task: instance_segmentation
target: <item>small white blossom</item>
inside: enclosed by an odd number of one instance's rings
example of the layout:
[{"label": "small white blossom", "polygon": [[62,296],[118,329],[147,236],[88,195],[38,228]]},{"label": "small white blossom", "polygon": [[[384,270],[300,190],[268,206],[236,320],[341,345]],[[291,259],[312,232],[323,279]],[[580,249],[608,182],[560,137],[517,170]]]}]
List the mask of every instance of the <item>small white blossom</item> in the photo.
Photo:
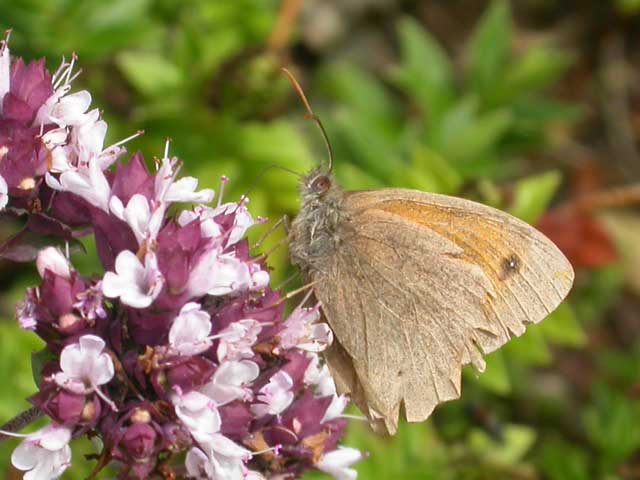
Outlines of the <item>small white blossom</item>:
[{"label": "small white blossom", "polygon": [[47,172],[45,175],[45,180],[48,186],[54,190],[67,191],[75,194],[84,199],[91,204],[101,209],[106,212],[109,212],[110,186],[98,161],[90,161],[87,167],[66,170],[61,174],[59,179],[57,179]]},{"label": "small white blossom", "polygon": [[65,427],[50,425],[28,435],[25,439],[13,452],[11,459],[12,465],[19,470],[25,471],[24,480],[53,480],[59,477],[70,465],[71,457],[71,450],[68,444],[71,439],[71,430]]},{"label": "small white blossom", "polygon": [[71,85],[66,85],[57,89],[55,93],[41,106],[36,116],[34,124],[40,125],[41,124],[54,123],[61,127],[81,125],[87,121],[87,117],[85,113],[88,109],[91,103],[91,96],[89,92],[85,90],[67,95]]},{"label": "small white blossom", "polygon": [[285,322],[283,331],[280,334],[282,348],[288,349],[296,347],[302,350],[313,352],[320,352],[333,342],[333,334],[327,323],[315,323],[320,317],[319,308],[303,308],[299,307],[294,310]]},{"label": "small white blossom", "polygon": [[221,424],[221,419],[217,407],[211,398],[204,394],[195,390],[184,394],[176,394],[172,399],[176,414],[181,421],[186,426],[197,441],[204,441],[208,439],[213,435],[219,432]]},{"label": "small white blossom", "polygon": [[247,263],[236,258],[233,253],[222,254],[220,250],[216,249],[209,252],[203,255],[200,260],[191,271],[187,286],[188,291],[193,297],[197,297],[207,294],[217,296],[225,295],[248,289],[252,282],[250,269]]},{"label": "small white blossom", "polygon": [[321,421],[323,423],[330,421],[341,416],[343,413],[350,399],[345,395],[339,395],[333,394],[332,400],[325,413]]},{"label": "small white blossom", "polygon": [[115,263],[115,272],[106,272],[102,282],[102,289],[105,296],[111,298],[119,298],[125,304],[135,308],[146,308],[156,299],[162,289],[164,281],[162,275],[158,269],[156,257],[153,253],[147,252],[144,265],[132,251],[124,250],[118,254]]},{"label": "small white blossom", "polygon": [[311,356],[311,361],[304,374],[304,383],[308,385],[315,385],[317,393],[321,396],[336,395],[336,390],[335,383],[326,364],[320,365],[319,355],[313,353]]},{"label": "small white blossom", "polygon": [[217,239],[221,236],[222,232],[220,225],[214,221],[213,217],[207,213],[214,209],[199,204],[193,211],[187,210],[182,211],[178,217],[178,222],[180,226],[184,226],[195,220],[199,221],[201,232],[201,238],[207,238]]},{"label": "small white blossom", "polygon": [[223,204],[215,208],[211,214],[213,217],[222,214],[234,214],[234,222],[228,237],[226,244],[228,246],[236,243],[245,236],[247,230],[256,223],[246,207],[247,199],[240,203],[231,203]]},{"label": "small white blossom", "polygon": [[211,347],[212,341],[209,337],[212,326],[209,314],[201,309],[201,305],[195,302],[191,302],[184,305],[180,311],[179,315],[174,319],[169,334],[169,342],[172,348],[180,354],[185,356],[196,355],[205,351]]},{"label": "small white blossom", "polygon": [[79,342],[66,346],[60,356],[60,366],[62,371],[54,375],[54,379],[58,385],[74,393],[85,394],[98,390],[99,386],[108,383],[114,376],[114,365],[108,353],[103,352],[106,343],[100,337],[93,335],[85,335],[79,338]]},{"label": "small white blossom", "polygon": [[263,403],[258,403],[251,406],[251,410],[257,417],[261,417],[265,415],[279,415],[290,405],[294,397],[294,393],[290,390],[293,386],[293,381],[289,374],[283,371],[279,371],[271,377],[269,383],[260,389],[257,399]]},{"label": "small white blossom", "polygon": [[221,363],[214,374],[210,382],[203,387],[202,392],[214,400],[218,406],[224,405],[237,399],[251,399],[251,390],[247,386],[250,384],[258,377],[260,370],[257,364],[251,361],[244,360],[242,361],[230,361]]},{"label": "small white blossom", "polygon": [[112,196],[109,203],[110,209],[115,216],[124,221],[130,226],[140,246],[145,241],[152,240],[156,238],[161,227],[164,216],[166,210],[164,205],[160,204],[152,207],[146,197],[140,194],[134,194],[130,199],[125,209],[121,201],[117,196]]},{"label": "small white blossom", "polygon": [[230,480],[235,479],[241,480],[244,467],[243,459],[248,458],[251,453],[220,433],[221,419],[214,402],[207,396],[197,391],[192,391],[184,395],[176,395],[173,399],[177,415],[204,451],[199,452],[193,451],[187,467],[197,478],[207,478],[201,475],[212,475],[209,478]]},{"label": "small white blossom", "polygon": [[204,189],[200,191],[196,191],[198,184],[198,180],[193,177],[186,177],[176,180],[177,172],[177,159],[162,158],[162,163],[156,174],[155,181],[155,196],[157,201],[162,202],[185,202],[208,203],[213,199],[214,191],[210,189]]},{"label": "small white blossom", "polygon": [[180,225],[185,225],[196,218],[200,218],[202,236],[205,238],[214,238],[219,237],[222,233],[221,227],[214,219],[219,216],[233,214],[233,224],[230,230],[226,235],[224,246],[230,246],[236,243],[243,238],[249,228],[255,224],[255,222],[245,205],[247,199],[242,203],[226,203],[213,208],[201,205],[197,206],[193,212],[184,212],[179,219]]},{"label": "small white blossom", "polygon": [[337,480],[355,480],[357,477],[357,472],[353,469],[348,467],[362,459],[362,453],[356,449],[345,447],[339,447],[339,448],[324,455],[320,459],[316,464],[317,468],[322,471],[333,476]]},{"label": "small white blossom", "polygon": [[71,275],[71,267],[69,261],[59,249],[54,247],[46,247],[38,252],[36,260],[36,264],[38,272],[43,279],[47,270],[56,275],[64,278],[69,279]]},{"label": "small white blossom", "polygon": [[255,343],[262,328],[258,321],[251,319],[243,319],[232,323],[219,333],[220,339],[217,351],[218,360],[221,362],[232,360],[239,360],[243,358],[249,358],[254,355],[252,347]]},{"label": "small white blossom", "polygon": [[202,450],[196,447],[192,447],[186,455],[185,464],[186,469],[189,477],[198,480],[210,480],[214,478],[215,473],[213,464]]}]

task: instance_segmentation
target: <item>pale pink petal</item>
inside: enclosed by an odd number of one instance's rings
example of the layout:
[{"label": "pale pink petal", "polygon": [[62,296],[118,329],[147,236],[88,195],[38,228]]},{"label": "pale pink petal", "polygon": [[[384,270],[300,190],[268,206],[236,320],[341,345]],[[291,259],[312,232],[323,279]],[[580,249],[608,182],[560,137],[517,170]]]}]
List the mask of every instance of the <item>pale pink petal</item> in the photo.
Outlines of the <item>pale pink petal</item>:
[{"label": "pale pink petal", "polygon": [[8,202],[9,198],[8,193],[8,186],[5,180],[1,175],[0,177],[0,210],[3,210],[6,206]]},{"label": "pale pink petal", "polygon": [[5,42],[0,49],[0,115],[2,112],[2,108],[4,96],[9,92],[10,88],[10,52],[8,47]]},{"label": "pale pink petal", "polygon": [[326,454],[317,462],[316,467],[320,470],[331,475],[337,480],[355,480],[357,477],[357,472],[353,469],[349,468],[352,464],[362,459],[362,453],[354,448],[340,447],[339,448]]},{"label": "pale pink petal", "polygon": [[58,276],[69,279],[71,275],[71,268],[68,260],[58,248],[52,247],[46,247],[38,252],[36,263],[38,272],[43,279],[46,271],[47,270]]}]

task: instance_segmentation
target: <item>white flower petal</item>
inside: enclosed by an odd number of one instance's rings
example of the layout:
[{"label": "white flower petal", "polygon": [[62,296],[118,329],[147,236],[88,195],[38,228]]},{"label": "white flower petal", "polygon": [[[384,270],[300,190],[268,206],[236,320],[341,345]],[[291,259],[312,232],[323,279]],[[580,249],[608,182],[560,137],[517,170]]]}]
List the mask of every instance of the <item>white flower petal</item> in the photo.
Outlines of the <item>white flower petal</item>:
[{"label": "white flower petal", "polygon": [[316,467],[320,470],[333,476],[338,480],[355,480],[357,477],[357,472],[353,469],[349,468],[352,464],[358,461],[362,458],[361,452],[354,448],[340,447],[339,448],[326,454],[317,462]]},{"label": "white flower petal", "polygon": [[[0,177],[0,210],[3,210],[6,206],[8,202],[9,198],[8,193],[8,186],[5,180],[1,175]],[[0,102],[1,104],[1,99]]]},{"label": "white flower petal", "polygon": [[2,108],[4,96],[9,92],[10,88],[10,52],[6,42],[0,50],[0,115],[2,112]]},{"label": "white flower petal", "polygon": [[71,268],[68,260],[58,248],[52,247],[46,247],[38,252],[36,263],[38,272],[43,279],[46,271],[47,270],[58,276],[69,279],[71,275]]}]

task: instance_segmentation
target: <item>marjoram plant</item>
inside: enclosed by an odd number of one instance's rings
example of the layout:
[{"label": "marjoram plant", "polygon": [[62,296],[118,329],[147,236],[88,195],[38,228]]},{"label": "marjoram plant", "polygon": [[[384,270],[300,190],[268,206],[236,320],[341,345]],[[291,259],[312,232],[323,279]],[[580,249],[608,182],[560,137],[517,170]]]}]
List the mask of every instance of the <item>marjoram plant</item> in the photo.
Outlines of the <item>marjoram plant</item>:
[{"label": "marjoram plant", "polygon": [[[71,92],[76,57],[50,75],[42,59],[28,63],[10,56],[6,38],[0,49],[0,204],[2,216],[26,219],[25,229],[0,246],[4,259],[35,261],[41,284],[29,289],[15,310],[20,327],[35,332],[47,345],[34,359],[39,391],[30,398],[34,411],[49,416],[50,424],[26,436],[15,433],[38,415],[24,416],[1,433],[25,437],[10,459],[26,480],[57,479],[71,464],[70,441],[83,435],[97,441],[93,479],[107,465],[116,469],[120,478],[182,478],[244,480],[296,478],[309,469],[319,469],[341,480],[357,477],[351,465],[363,457],[359,450],[338,446],[347,422],[343,412],[348,400],[336,394],[334,382],[318,354],[333,341],[328,324],[320,322],[319,306],[305,307],[306,299],[285,318],[282,294],[272,289],[264,256],[251,257],[244,233],[257,222],[247,210],[247,197],[235,203],[222,203],[223,177],[215,206],[212,189],[197,190],[198,179],[178,176],[180,161],[169,156],[169,144],[151,172],[139,152],[124,163],[126,141],[104,148],[107,125],[97,109],[90,109],[91,95],[86,91]],[[71,263],[69,246],[92,234],[104,273],[84,278]],[[179,203],[197,206],[180,210]]]}]

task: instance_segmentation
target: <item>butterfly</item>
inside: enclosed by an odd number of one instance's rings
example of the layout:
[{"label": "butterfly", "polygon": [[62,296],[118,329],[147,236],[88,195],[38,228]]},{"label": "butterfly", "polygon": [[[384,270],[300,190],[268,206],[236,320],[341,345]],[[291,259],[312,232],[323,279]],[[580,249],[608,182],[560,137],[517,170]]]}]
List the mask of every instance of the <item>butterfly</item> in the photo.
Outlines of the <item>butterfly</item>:
[{"label": "butterfly", "polygon": [[[426,420],[438,404],[461,397],[461,367],[471,363],[479,372],[485,369],[483,355],[495,351],[510,339],[523,334],[527,325],[540,322],[560,304],[572,288],[574,273],[569,261],[550,240],[530,225],[502,211],[465,199],[408,189],[394,188],[364,191],[343,191],[331,172],[333,157],[329,144],[330,160],[328,167],[315,169],[302,178],[300,185],[302,207],[290,226],[289,239],[290,258],[311,285],[336,339],[326,353],[326,360],[339,392],[348,394],[378,432],[396,433],[401,408],[410,423]],[[296,87],[312,119],[317,121],[326,139],[324,128],[312,111],[300,87],[290,73],[286,72]]]}]

